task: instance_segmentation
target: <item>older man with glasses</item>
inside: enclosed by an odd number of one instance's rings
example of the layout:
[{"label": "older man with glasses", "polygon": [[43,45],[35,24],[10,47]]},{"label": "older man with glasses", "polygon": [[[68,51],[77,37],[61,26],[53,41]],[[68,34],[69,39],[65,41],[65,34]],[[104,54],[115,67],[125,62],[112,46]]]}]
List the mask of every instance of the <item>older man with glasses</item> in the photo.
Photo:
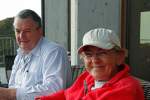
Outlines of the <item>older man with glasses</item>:
[{"label": "older man with glasses", "polygon": [[109,29],[102,28],[99,28],[91,30],[84,35],[83,40],[83,44],[78,50],[78,52],[85,65],[86,70],[80,75],[71,87],[65,90],[62,90],[58,92],[48,96],[45,96],[37,98],[37,100],[89,100],[144,100],[144,94],[139,82],[135,79],[129,74],[129,69],[130,69],[128,65],[124,63],[125,58],[126,54],[126,50],[123,48],[121,48],[119,39],[115,32]]}]

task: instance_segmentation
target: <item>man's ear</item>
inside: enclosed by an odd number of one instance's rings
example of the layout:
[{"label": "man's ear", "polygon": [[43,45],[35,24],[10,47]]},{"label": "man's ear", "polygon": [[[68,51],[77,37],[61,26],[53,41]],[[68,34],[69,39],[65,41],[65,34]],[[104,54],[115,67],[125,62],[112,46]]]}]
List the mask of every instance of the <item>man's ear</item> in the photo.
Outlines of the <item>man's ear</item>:
[{"label": "man's ear", "polygon": [[43,30],[43,28],[41,27],[38,28],[39,33],[43,36],[44,35]]}]

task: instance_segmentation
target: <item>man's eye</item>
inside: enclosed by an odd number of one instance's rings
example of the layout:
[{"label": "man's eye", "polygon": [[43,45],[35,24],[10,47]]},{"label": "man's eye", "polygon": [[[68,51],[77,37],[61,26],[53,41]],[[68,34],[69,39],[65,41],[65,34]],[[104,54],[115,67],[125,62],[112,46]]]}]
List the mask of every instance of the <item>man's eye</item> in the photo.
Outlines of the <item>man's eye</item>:
[{"label": "man's eye", "polygon": [[32,31],[30,30],[25,30],[23,31],[17,30],[14,31],[19,34],[22,33],[30,33]]},{"label": "man's eye", "polygon": [[29,30],[25,30],[24,33],[28,33],[32,31]]},{"label": "man's eye", "polygon": [[15,30],[16,33],[19,33],[21,31],[19,30]]},{"label": "man's eye", "polygon": [[21,31],[16,31],[18,33]]}]

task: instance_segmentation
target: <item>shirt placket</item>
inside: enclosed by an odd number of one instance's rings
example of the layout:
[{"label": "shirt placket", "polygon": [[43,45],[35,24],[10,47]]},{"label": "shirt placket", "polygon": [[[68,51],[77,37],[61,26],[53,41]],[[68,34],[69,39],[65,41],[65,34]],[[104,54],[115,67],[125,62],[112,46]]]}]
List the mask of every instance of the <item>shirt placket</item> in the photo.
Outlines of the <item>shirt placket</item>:
[{"label": "shirt placket", "polygon": [[27,57],[23,56],[19,65],[20,65],[21,69],[19,70],[19,74],[17,82],[20,87],[22,85],[24,80],[26,77],[26,71],[29,69],[27,68],[29,63],[31,59],[31,56],[25,56]]}]

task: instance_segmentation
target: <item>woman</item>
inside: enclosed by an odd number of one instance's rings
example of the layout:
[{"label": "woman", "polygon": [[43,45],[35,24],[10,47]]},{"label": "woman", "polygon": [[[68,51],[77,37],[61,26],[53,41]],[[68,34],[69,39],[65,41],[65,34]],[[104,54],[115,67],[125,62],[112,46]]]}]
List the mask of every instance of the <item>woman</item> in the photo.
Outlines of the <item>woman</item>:
[{"label": "woman", "polygon": [[85,65],[86,71],[81,74],[70,88],[63,90],[57,92],[53,94],[48,96],[39,97],[35,100],[87,100],[144,100],[144,96],[143,91],[138,81],[132,77],[129,73],[129,67],[128,65],[124,63],[124,61],[126,54],[126,50],[122,48],[121,48],[119,39],[117,35],[111,30],[102,28],[99,28],[91,30],[84,35],[83,40],[83,44],[78,50],[78,52]]}]

